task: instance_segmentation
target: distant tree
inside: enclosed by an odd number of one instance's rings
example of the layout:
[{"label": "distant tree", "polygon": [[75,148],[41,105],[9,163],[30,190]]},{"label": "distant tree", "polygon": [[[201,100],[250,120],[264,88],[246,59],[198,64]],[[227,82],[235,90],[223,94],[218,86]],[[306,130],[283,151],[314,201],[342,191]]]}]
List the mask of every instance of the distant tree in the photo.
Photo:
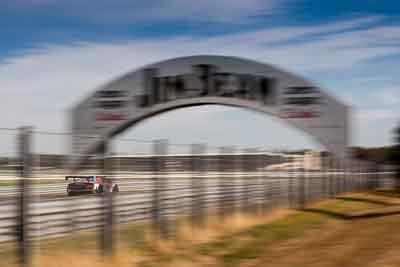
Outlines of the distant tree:
[{"label": "distant tree", "polygon": [[370,148],[364,147],[350,147],[351,155],[352,153],[353,158],[361,160],[365,160],[372,161],[378,163],[394,164],[395,159],[394,154],[395,149],[396,151],[396,147],[397,146],[393,145],[392,146],[380,147],[374,147]]},{"label": "distant tree", "polygon": [[400,187],[400,123],[399,125],[394,131],[394,140],[395,144],[392,148],[389,154],[388,161],[390,163],[396,166],[396,185],[399,189]]},{"label": "distant tree", "polygon": [[395,140],[396,146],[400,146],[400,123],[398,127],[398,128],[395,129]]},{"label": "distant tree", "polygon": [[400,187],[400,123],[399,125],[395,130],[395,142],[396,144],[394,150],[394,162],[396,165],[396,170],[397,186]]}]

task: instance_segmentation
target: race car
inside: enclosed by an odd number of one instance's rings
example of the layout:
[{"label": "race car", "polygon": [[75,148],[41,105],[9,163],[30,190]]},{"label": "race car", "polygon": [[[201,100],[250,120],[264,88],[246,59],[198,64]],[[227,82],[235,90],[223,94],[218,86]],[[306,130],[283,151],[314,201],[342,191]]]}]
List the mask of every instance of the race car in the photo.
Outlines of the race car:
[{"label": "race car", "polygon": [[101,176],[66,176],[64,180],[72,180],[72,182],[68,184],[67,189],[67,194],[70,196],[78,194],[99,194],[105,192],[112,192],[114,193],[119,192],[119,188],[118,184],[112,182],[112,181]]}]

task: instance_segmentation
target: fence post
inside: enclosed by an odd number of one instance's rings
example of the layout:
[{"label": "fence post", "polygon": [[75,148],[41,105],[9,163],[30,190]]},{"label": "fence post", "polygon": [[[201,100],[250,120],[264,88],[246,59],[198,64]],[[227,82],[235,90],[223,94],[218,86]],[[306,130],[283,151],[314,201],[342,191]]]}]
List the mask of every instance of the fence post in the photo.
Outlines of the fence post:
[{"label": "fence post", "polygon": [[376,163],[375,164],[375,190],[378,190],[380,187],[380,178],[381,180],[380,171],[380,164]]},{"label": "fence post", "polygon": [[263,174],[261,178],[262,180],[262,213],[266,213],[270,205],[269,190],[270,188],[268,182],[270,178],[270,170],[266,169],[265,168],[270,165],[270,162],[268,162],[268,157],[264,157],[262,160]]},{"label": "fence post", "polygon": [[321,199],[326,199],[327,191],[327,183],[326,168],[327,170],[326,163],[326,158],[325,156],[321,158],[321,164],[322,162],[321,169],[321,180],[322,178],[321,185]]},{"label": "fence post", "polygon": [[349,185],[349,192],[353,193],[355,190],[355,184],[354,179],[355,181],[354,172],[354,160],[352,159],[350,159],[349,162],[350,167],[348,169]]},{"label": "fence post", "polygon": [[299,176],[300,180],[299,189],[299,205],[300,209],[304,209],[306,205],[306,194],[305,189],[306,191],[306,184],[305,186],[306,181],[304,173]]},{"label": "fence post", "polygon": [[341,194],[342,194],[344,190],[343,177],[343,162],[342,158],[339,157],[338,160],[337,168],[338,170],[338,193]]},{"label": "fence post", "polygon": [[357,178],[358,177],[357,181],[358,185],[357,186],[357,190],[358,192],[362,192],[363,188],[362,169],[362,163],[360,160],[358,163],[358,168],[357,172],[358,174]]},{"label": "fence post", "polygon": [[333,182],[334,186],[333,185],[334,191],[334,195],[335,197],[339,195],[340,193],[340,177],[339,173],[340,163],[340,159],[335,157],[333,162],[334,166],[334,178]]},{"label": "fence post", "polygon": [[239,157],[240,161],[240,165],[239,170],[241,173],[241,190],[240,199],[242,211],[244,213],[246,213],[250,211],[250,197],[249,186],[250,184],[249,177],[247,176],[250,171],[250,164],[251,160],[248,160],[248,157],[250,157],[251,149],[244,149]]},{"label": "fence post", "polygon": [[255,165],[256,169],[257,179],[257,212],[258,214],[262,214],[263,204],[263,182],[264,172],[265,172],[263,164],[264,160],[264,153],[259,153],[258,157],[257,155],[257,160]]},{"label": "fence post", "polygon": [[356,169],[357,167],[356,162],[353,158],[351,161],[351,193],[356,192],[356,187],[357,189],[356,183],[357,179],[356,181]]},{"label": "fence post", "polygon": [[346,156],[343,160],[343,181],[344,193],[347,194],[349,192],[348,187],[348,162]]},{"label": "fence post", "polygon": [[221,147],[220,149],[219,147],[218,158],[218,208],[218,215],[220,220],[223,220],[225,217],[225,207],[224,209],[225,203],[225,192],[226,192],[224,184],[226,179],[224,176],[225,167],[224,156],[225,148]]},{"label": "fence post", "polygon": [[237,181],[240,174],[238,168],[238,160],[240,163],[241,158],[240,153],[239,155],[235,149],[235,148],[230,147],[229,149],[232,156],[231,168],[234,172],[232,182],[229,193],[231,202],[231,208],[230,212],[233,216],[237,210],[238,202],[237,204],[238,192],[237,193],[238,188]]},{"label": "fence post", "polygon": [[295,197],[294,192],[294,185],[295,177],[293,173],[293,170],[289,170],[288,172],[289,176],[289,190],[288,194],[289,198],[289,207],[292,208],[294,207],[294,201]]},{"label": "fence post", "polygon": [[304,176],[305,182],[304,180],[305,188],[304,195],[305,203],[305,207],[312,199],[312,180],[310,176],[310,171],[307,166],[305,166],[303,165],[304,172]]},{"label": "fence post", "polygon": [[191,158],[192,156],[191,163],[192,175],[191,179],[192,195],[191,211],[192,215],[192,226],[203,227],[205,226],[205,200],[204,202],[205,196],[205,183],[204,179],[206,178],[200,176],[204,171],[204,158],[202,159],[201,155],[203,155],[205,151],[205,145],[195,144],[191,146]]},{"label": "fence post", "polygon": [[[114,198],[112,190],[112,187],[108,187],[103,184],[103,195],[102,199],[103,203],[103,219],[104,217],[102,232],[102,248],[104,252],[104,255],[109,256],[113,254],[114,250]],[[111,146],[109,137],[104,137],[103,141],[102,154],[102,168],[103,178],[105,183],[112,182],[112,159],[110,158],[111,154]]]},{"label": "fence post", "polygon": [[360,183],[359,179],[360,175],[359,163],[358,160],[355,160],[354,163],[353,167],[354,167],[353,171],[353,175],[354,179],[353,186],[354,189],[353,190],[354,192],[358,192],[360,189]]},{"label": "fence post", "polygon": [[152,211],[153,229],[155,233],[157,238],[166,239],[168,238],[167,228],[167,224],[162,210],[163,206],[162,203],[163,195],[165,192],[166,187],[165,182],[165,178],[161,176],[161,172],[165,170],[165,161],[164,156],[166,155],[167,145],[167,140],[155,140],[154,143],[154,152],[153,167],[154,179],[152,201]]},{"label": "fence post", "polygon": [[335,196],[333,186],[333,171],[334,163],[333,165],[334,160],[332,156],[330,156],[329,161],[329,170],[328,168],[329,174],[329,197],[332,198]]},{"label": "fence post", "polygon": [[375,180],[373,176],[372,177],[373,171],[373,167],[372,162],[369,162],[367,168],[368,185],[368,189],[369,191],[374,189],[374,184]]},{"label": "fence post", "polygon": [[26,127],[21,127],[19,130],[19,147],[20,169],[19,194],[17,205],[18,215],[16,216],[17,220],[17,230],[18,250],[18,254],[20,266],[30,266],[30,254],[29,231],[29,205],[30,201],[29,182],[29,178],[31,174],[32,157],[31,154],[31,145],[32,127]]},{"label": "fence post", "polygon": [[227,202],[226,204],[228,207],[228,211],[231,215],[235,213],[237,204],[237,184],[238,175],[237,164],[238,158],[240,161],[240,155],[238,156],[235,152],[234,148],[230,147],[225,147],[226,158],[228,162],[227,165],[228,170],[231,174],[231,176],[230,177],[225,179],[226,195]]},{"label": "fence post", "polygon": [[361,173],[360,164],[359,160],[356,160],[355,162],[355,166],[354,168],[355,172],[354,176],[355,174],[355,190],[353,191],[357,192],[361,191],[361,179],[360,181]]}]

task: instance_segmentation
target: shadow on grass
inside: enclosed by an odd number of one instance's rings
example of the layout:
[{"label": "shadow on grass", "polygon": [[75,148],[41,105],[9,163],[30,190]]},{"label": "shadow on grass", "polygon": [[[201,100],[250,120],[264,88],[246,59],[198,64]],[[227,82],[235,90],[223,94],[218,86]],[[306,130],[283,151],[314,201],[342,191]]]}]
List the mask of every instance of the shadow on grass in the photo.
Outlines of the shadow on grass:
[{"label": "shadow on grass", "polygon": [[[331,201],[314,207],[308,208],[303,209],[302,211],[315,213],[325,215],[334,218],[344,220],[364,219],[369,218],[393,215],[400,214],[400,204],[392,203],[380,200],[368,198],[368,195],[365,196],[361,197],[354,196],[338,197]],[[370,194],[374,195],[374,192]]]},{"label": "shadow on grass", "polygon": [[328,216],[336,219],[347,220],[353,219],[354,218],[350,215],[342,212],[338,212],[324,209],[314,208],[304,208],[306,209],[302,209],[302,211],[307,212],[319,214]]},{"label": "shadow on grass", "polygon": [[397,204],[389,203],[384,201],[373,199],[364,198],[358,197],[336,197],[336,199],[348,201],[363,202],[379,205],[389,206],[391,205],[395,205]]},{"label": "shadow on grass", "polygon": [[372,194],[380,196],[392,197],[396,198],[400,198],[400,188],[396,188],[392,189],[379,189],[373,192],[372,193]]}]

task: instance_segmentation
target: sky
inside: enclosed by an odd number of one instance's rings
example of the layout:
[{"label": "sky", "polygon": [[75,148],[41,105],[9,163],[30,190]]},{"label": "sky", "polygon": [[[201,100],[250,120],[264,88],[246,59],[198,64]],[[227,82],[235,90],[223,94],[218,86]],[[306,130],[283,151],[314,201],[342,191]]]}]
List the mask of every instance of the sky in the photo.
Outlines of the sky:
[{"label": "sky", "polygon": [[[167,0],[142,1],[122,0],[87,0],[0,0],[0,86],[3,99],[0,106],[1,121],[0,128],[14,128],[23,125],[32,125],[38,130],[68,132],[68,110],[98,86],[122,74],[147,64],[174,57],[201,54],[213,54],[242,57],[272,64],[305,77],[317,84],[352,107],[352,145],[369,146],[384,146],[392,143],[392,130],[400,121],[400,2],[393,0],[314,1],[308,0],[205,0],[201,1]],[[165,138],[177,143],[207,143],[213,145],[234,145],[238,147],[259,147],[271,149],[295,149],[318,146],[311,138],[291,128],[277,119],[241,109],[209,106],[174,111],[144,122],[129,130],[124,136],[147,140]],[[51,141],[43,135],[37,146],[47,152],[58,146],[59,141]],[[4,151],[14,150],[4,132],[0,130],[0,148]],[[127,148],[133,151],[140,145],[130,144]]]}]

